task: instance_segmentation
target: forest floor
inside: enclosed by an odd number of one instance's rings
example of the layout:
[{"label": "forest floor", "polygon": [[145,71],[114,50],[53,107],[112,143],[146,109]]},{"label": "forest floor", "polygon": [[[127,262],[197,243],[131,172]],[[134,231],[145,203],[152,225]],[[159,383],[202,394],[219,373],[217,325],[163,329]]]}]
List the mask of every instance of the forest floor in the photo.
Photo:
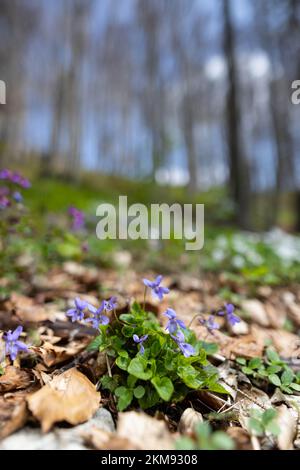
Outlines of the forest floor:
[{"label": "forest floor", "polygon": [[[28,223],[24,225],[25,232],[9,234],[9,245],[2,246],[0,317],[0,449],[243,449],[300,449],[300,320],[299,239],[277,233],[267,240],[255,239],[230,229],[210,228],[207,253],[191,262],[176,243],[150,247],[115,247],[110,244],[93,245],[94,235],[68,233],[65,219],[56,210],[65,211],[63,194],[58,198],[50,183],[41,199],[36,197],[37,184],[28,199],[28,210],[39,221],[28,231]],[[152,312],[165,333],[168,319],[164,314],[169,307],[188,328],[195,345],[202,345],[217,374],[220,388],[190,385],[192,381],[180,373],[185,385],[189,384],[190,389],[182,399],[159,399],[156,405],[142,408],[138,395],[147,379],[141,375],[132,403],[119,405],[130,387],[119,387],[119,392],[103,386],[102,376],[113,377],[117,367],[112,355],[108,356],[105,348],[87,348],[98,333],[89,322],[80,321],[72,322],[66,314],[77,297],[95,307],[103,300],[114,296],[118,299],[116,307],[107,313],[111,325],[123,321],[128,326],[129,317],[123,314],[133,311],[135,301],[147,312]],[[13,359],[5,351],[5,333],[21,325],[23,329],[20,339],[28,345],[29,350]],[[159,274],[164,274],[162,284],[171,291],[160,300],[149,292],[145,298],[143,278],[153,279]],[[217,314],[231,303],[240,320],[233,325],[224,316]],[[66,195],[67,200],[80,206],[76,192]],[[270,249],[272,237],[281,251],[281,255]],[[128,366],[117,369],[117,376],[127,373]],[[210,317],[218,324],[213,328],[208,327]],[[89,250],[81,248],[88,238]],[[83,194],[81,200],[88,201],[88,196]],[[44,205],[49,198],[46,216]],[[57,229],[63,225],[63,234]],[[136,357],[142,356],[140,348]],[[192,359],[186,370],[192,367]]]}]

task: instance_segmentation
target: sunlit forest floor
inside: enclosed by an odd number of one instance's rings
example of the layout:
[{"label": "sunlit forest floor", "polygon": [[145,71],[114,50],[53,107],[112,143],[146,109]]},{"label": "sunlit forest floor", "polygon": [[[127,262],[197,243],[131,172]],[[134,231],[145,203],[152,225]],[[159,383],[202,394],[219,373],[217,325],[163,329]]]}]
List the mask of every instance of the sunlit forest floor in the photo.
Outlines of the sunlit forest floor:
[{"label": "sunlit forest floor", "polygon": [[[239,231],[232,222],[232,209],[221,189],[208,191],[187,201],[205,203],[205,245],[200,252],[187,252],[181,240],[143,241],[97,240],[95,232],[97,222],[96,207],[103,202],[117,203],[119,195],[128,195],[128,203],[187,202],[183,189],[165,189],[149,183],[130,183],[126,180],[87,174],[79,185],[60,179],[38,179],[23,193],[24,201],[18,203],[19,219],[14,223],[15,214],[11,213],[1,228],[0,333],[23,326],[21,338],[30,348],[13,359],[7,352],[4,332],[0,347],[0,449],[28,448],[89,449],[291,449],[300,447],[298,433],[300,394],[300,286],[300,239],[277,228],[267,233],[248,233]],[[173,309],[188,328],[182,330],[186,340],[198,353],[188,357],[180,352],[184,343],[175,337],[174,368],[167,373],[160,363],[153,343],[147,349],[153,321],[168,328],[168,309]],[[103,300],[117,296],[117,305],[113,308],[104,307],[112,329],[127,338],[122,348],[114,336],[108,345],[103,339],[111,330],[102,324],[102,339],[94,347],[87,348],[98,333],[90,323],[81,320],[72,322],[66,314],[77,298],[95,307]],[[145,299],[143,278],[152,279],[163,274],[162,285],[171,291],[160,300],[149,291]],[[84,224],[76,231],[69,207],[76,207],[84,216]],[[132,360],[132,339],[135,327],[140,341],[145,333],[145,343],[134,341],[140,349]],[[154,402],[144,403],[142,394],[153,386]],[[226,310],[231,304],[238,319],[235,323]],[[133,370],[130,361],[138,360],[141,370]],[[166,379],[167,375],[174,379],[172,387]],[[210,367],[212,375],[203,379]],[[206,354],[211,365],[204,363]],[[144,343],[146,348],[144,355],[141,348]],[[285,223],[290,219],[284,212]],[[170,337],[176,333],[169,328]]]}]

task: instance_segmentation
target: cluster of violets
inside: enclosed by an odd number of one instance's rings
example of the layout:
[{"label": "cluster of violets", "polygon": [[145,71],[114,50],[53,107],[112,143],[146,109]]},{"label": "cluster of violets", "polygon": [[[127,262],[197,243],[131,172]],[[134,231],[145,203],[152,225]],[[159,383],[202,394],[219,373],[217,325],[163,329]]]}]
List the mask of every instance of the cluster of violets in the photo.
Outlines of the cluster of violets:
[{"label": "cluster of violets", "polygon": [[[83,321],[86,323],[91,323],[92,328],[99,329],[99,325],[105,325],[109,323],[109,318],[105,313],[115,310],[117,306],[117,302],[116,297],[112,296],[109,300],[103,300],[98,308],[95,307],[86,301],[79,298],[75,298],[74,303],[74,307],[68,310],[65,314],[70,317],[72,322],[79,321]],[[85,318],[85,313],[89,313],[89,317]]]},{"label": "cluster of violets", "polygon": [[233,304],[227,304],[227,302],[224,306],[225,310],[218,311],[214,315],[210,315],[207,320],[203,318],[199,318],[199,322],[204,326],[205,326],[210,333],[213,333],[214,330],[219,330],[220,326],[218,322],[216,322],[215,317],[218,316],[225,316],[228,323],[232,326],[240,322],[240,318],[234,313],[235,308]]},{"label": "cluster of violets", "polygon": [[[106,325],[110,322],[107,314],[117,308],[117,298],[114,296],[107,300],[103,300],[98,308],[83,300],[78,297],[74,299],[74,307],[68,310],[65,314],[70,318],[72,322],[78,321],[82,321],[88,324],[90,323],[92,327],[98,330],[100,325]],[[168,308],[163,314],[168,318],[166,329],[185,357],[194,355],[195,351],[192,345],[186,343],[184,334],[182,330],[187,330],[183,321],[177,318],[176,312],[172,308]],[[10,330],[3,335],[3,339],[5,343],[5,353],[10,356],[11,360],[14,361],[20,352],[29,352],[28,345],[18,339],[23,331],[23,326],[19,326],[13,331]],[[225,304],[225,311],[219,311],[214,315],[210,315],[207,321],[200,317],[199,322],[206,327],[210,333],[220,328],[219,324],[215,320],[215,315],[226,316],[228,322],[232,325],[240,322],[240,318],[234,314],[234,306],[231,304]],[[161,286],[162,276],[158,276],[155,281],[143,280],[144,285],[151,288],[152,294],[162,300],[164,295],[168,293],[169,289]],[[134,334],[133,341],[141,346],[139,350],[140,354],[144,354],[145,349],[143,344],[148,338],[148,334],[141,336]],[[88,317],[84,316],[88,313]]]},{"label": "cluster of violets", "polygon": [[4,186],[0,188],[0,209],[4,209],[10,206],[14,200],[16,203],[22,202],[23,198],[20,192],[16,190],[11,191],[9,185],[13,184],[25,189],[29,188],[30,184],[29,180],[25,178],[21,175],[8,169],[2,169],[0,172],[0,180],[5,182],[9,186]]},{"label": "cluster of violets", "polygon": [[[99,325],[107,325],[110,319],[104,314],[116,309],[117,305],[116,297],[112,297],[108,300],[103,300],[98,308],[79,298],[75,298],[74,303],[74,307],[68,310],[66,315],[71,318],[72,322],[79,321],[83,321],[86,323],[91,323],[92,328],[99,329]],[[177,318],[176,312],[172,308],[168,308],[164,313],[168,320],[166,329],[185,357],[193,356],[195,353],[193,346],[186,342],[184,334],[182,330],[187,330],[183,321]],[[163,278],[160,274],[154,281],[143,279],[146,291],[150,288],[153,296],[162,301],[164,296],[169,293],[169,289],[160,285]],[[228,322],[233,325],[241,320],[234,313],[234,306],[231,304],[225,304],[225,311],[218,312],[217,315],[223,316],[226,315]],[[215,315],[210,315],[208,320],[200,319],[201,324],[205,325],[209,332],[213,332],[213,330],[219,329],[219,325],[215,320]],[[133,337],[134,342],[140,345],[139,353],[144,355],[144,343],[148,338],[148,334],[141,336],[134,334]],[[89,316],[85,318],[87,311]]]},{"label": "cluster of violets", "polygon": [[[185,324],[178,318],[176,313],[173,309],[169,308],[163,313],[168,319],[166,329],[181,351],[185,357],[188,357],[195,354],[193,346],[185,342],[185,338],[184,334],[181,329],[186,329]],[[163,278],[160,274],[153,282],[147,279],[142,279],[146,289],[150,288],[153,296],[157,298],[161,301],[165,295],[170,292],[168,288],[161,286],[161,283]],[[147,339],[147,335],[138,340],[141,343]],[[140,352],[143,353],[145,348],[141,345]],[[135,338],[134,341],[138,342]]]},{"label": "cluster of violets", "polygon": [[72,219],[72,223],[71,221],[73,231],[77,231],[83,228],[85,224],[85,218],[84,213],[75,207],[74,206],[70,206],[72,207],[69,207],[68,212]]}]

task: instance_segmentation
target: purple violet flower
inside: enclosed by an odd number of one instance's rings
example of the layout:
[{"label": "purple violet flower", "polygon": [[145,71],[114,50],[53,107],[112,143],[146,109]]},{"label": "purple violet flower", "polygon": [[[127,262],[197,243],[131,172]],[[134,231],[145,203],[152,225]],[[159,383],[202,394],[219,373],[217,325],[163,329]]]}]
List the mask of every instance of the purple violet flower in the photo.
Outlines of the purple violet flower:
[{"label": "purple violet flower", "polygon": [[241,321],[240,318],[236,315],[234,313],[235,308],[233,304],[227,304],[226,302],[225,307],[225,312],[223,311],[218,312],[218,315],[226,315],[227,319],[227,320],[231,326],[233,326]]},{"label": "purple violet flower", "polygon": [[164,312],[164,314],[169,320],[167,324],[166,329],[171,334],[176,332],[179,326],[180,328],[186,329],[184,322],[176,318],[177,316],[176,312],[173,309],[169,308]]},{"label": "purple violet flower", "polygon": [[102,312],[106,309],[107,301],[103,301],[98,309],[93,306],[89,304],[88,305],[88,309],[92,316],[86,319],[85,322],[90,323],[91,323],[93,328],[98,329],[100,325],[107,325],[109,322],[109,318],[105,315]]},{"label": "purple violet flower", "polygon": [[215,321],[215,317],[214,315],[210,315],[208,319],[206,321],[204,318],[200,318],[199,321],[203,326],[205,326],[210,333],[213,333],[213,330],[216,330],[220,328],[220,324]]},{"label": "purple violet flower", "polygon": [[144,335],[143,336],[139,338],[139,336],[135,334],[134,333],[133,338],[134,342],[140,344],[140,354],[144,354],[145,348],[144,350],[143,342],[147,340],[148,336],[148,334]]},{"label": "purple violet flower", "polygon": [[3,339],[5,342],[5,350],[7,356],[8,354],[13,362],[16,358],[19,352],[29,352],[28,347],[26,344],[18,339],[21,334],[23,330],[23,326],[18,326],[13,332],[10,330],[3,335]]},{"label": "purple violet flower", "polygon": [[84,213],[75,207],[71,206],[68,211],[70,216],[72,217],[72,230],[75,231],[79,230],[84,227],[85,222],[84,217]]},{"label": "purple violet flower", "polygon": [[4,169],[0,171],[0,179],[2,180],[6,180],[19,185],[20,186],[24,188],[29,188],[31,185],[28,179],[25,178],[18,173],[15,172],[15,173],[10,170],[6,169]]},{"label": "purple violet flower", "polygon": [[195,354],[195,350],[192,345],[189,344],[185,342],[185,338],[183,332],[180,330],[178,330],[175,337],[172,333],[171,336],[178,346],[185,357],[189,357]]},{"label": "purple violet flower", "polygon": [[168,288],[160,286],[163,277],[162,275],[158,275],[154,281],[151,281],[147,279],[143,279],[143,282],[145,286],[151,288],[152,292],[152,294],[158,298],[160,300],[162,300],[164,295],[169,293],[170,292]]},{"label": "purple violet flower", "polygon": [[107,302],[106,300],[106,307],[105,307],[108,312],[116,309],[117,307],[117,298],[116,296],[112,296]]},{"label": "purple violet flower", "polygon": [[0,196],[0,209],[2,209],[7,208],[10,204],[10,200],[4,195],[2,196]]},{"label": "purple violet flower", "polygon": [[74,299],[75,308],[69,309],[66,313],[67,316],[71,317],[71,320],[72,322],[79,321],[83,320],[84,316],[84,311],[89,305],[86,301],[82,300],[78,297]]},{"label": "purple violet flower", "polygon": [[22,202],[23,201],[23,197],[21,193],[17,191],[16,190],[13,194],[13,199],[18,203]]}]

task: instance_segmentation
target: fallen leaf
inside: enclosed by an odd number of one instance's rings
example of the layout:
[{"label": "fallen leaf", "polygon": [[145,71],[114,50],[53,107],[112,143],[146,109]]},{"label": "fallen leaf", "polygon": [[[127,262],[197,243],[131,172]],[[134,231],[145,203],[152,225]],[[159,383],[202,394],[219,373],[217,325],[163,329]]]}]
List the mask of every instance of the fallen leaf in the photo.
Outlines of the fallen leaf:
[{"label": "fallen leaf", "polygon": [[244,300],[241,304],[241,306],[243,310],[249,317],[252,321],[262,326],[266,327],[270,325],[270,322],[265,308],[263,304],[263,303],[258,300],[254,299],[247,299],[249,300]]},{"label": "fallen leaf", "polygon": [[147,415],[144,413],[138,413],[134,411],[129,412],[121,413],[120,412],[117,429],[117,435],[119,438],[128,439],[138,448],[145,450],[169,450],[174,448],[174,442],[169,431],[168,430],[164,421],[160,421]]},{"label": "fallen leaf", "polygon": [[7,398],[0,396],[0,440],[6,437],[22,427],[26,423],[28,415],[25,398],[21,396],[15,396]]},{"label": "fallen leaf", "polygon": [[193,436],[195,433],[195,426],[200,423],[203,422],[203,418],[201,413],[196,411],[192,408],[186,408],[180,418],[179,424],[178,425],[178,429],[180,433],[190,436]]},{"label": "fallen leaf", "polygon": [[237,426],[232,426],[234,427],[229,427],[226,431],[229,436],[235,441],[236,446],[236,450],[252,450],[252,446],[251,441],[249,434],[246,430],[242,428]]},{"label": "fallen leaf", "polygon": [[99,407],[100,401],[100,393],[97,392],[95,387],[89,380],[89,379],[74,367],[58,376],[54,377],[52,381],[46,385],[27,399],[28,405],[33,414],[41,423],[43,432],[47,432],[55,422],[66,421],[74,425],[81,423],[90,419]]},{"label": "fallen leaf", "polygon": [[5,372],[0,378],[0,392],[6,392],[26,388],[29,386],[32,381],[32,376],[29,372],[19,368],[12,366],[8,366],[5,368]]},{"label": "fallen leaf", "polygon": [[293,441],[296,436],[297,428],[297,413],[283,404],[277,408],[278,414],[277,422],[280,428],[280,432],[277,438],[277,443],[280,450],[293,450]]},{"label": "fallen leaf", "polygon": [[31,347],[31,351],[38,355],[42,359],[44,364],[48,367],[61,363],[73,357],[86,348],[87,344],[90,342],[90,338],[85,338],[79,341],[71,341],[68,345],[64,346],[60,346],[45,342],[42,346],[38,347]]}]

